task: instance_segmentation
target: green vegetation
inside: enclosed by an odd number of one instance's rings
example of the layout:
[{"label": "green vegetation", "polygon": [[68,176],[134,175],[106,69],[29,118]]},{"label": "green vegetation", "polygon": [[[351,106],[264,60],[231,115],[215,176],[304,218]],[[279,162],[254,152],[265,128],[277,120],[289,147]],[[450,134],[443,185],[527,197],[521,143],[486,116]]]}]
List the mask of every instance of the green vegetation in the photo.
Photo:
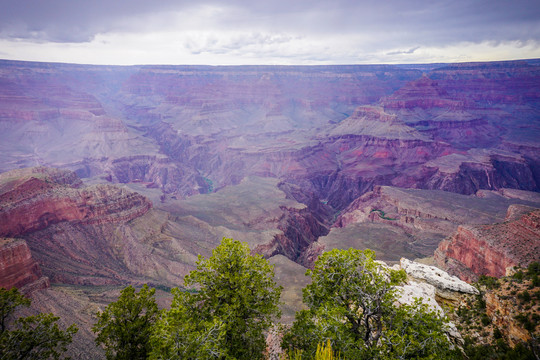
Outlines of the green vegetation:
[{"label": "green vegetation", "polygon": [[498,281],[497,278],[485,275],[480,275],[478,282],[479,285],[483,285],[484,286],[488,289],[493,289],[501,287]]},{"label": "green vegetation", "polygon": [[391,218],[387,217],[384,211],[382,210],[376,209],[374,209],[369,212],[371,213],[376,212],[381,219],[388,220],[399,220],[396,218]]},{"label": "green vegetation", "polygon": [[[340,354],[335,354],[332,349],[332,345],[329,339],[326,344],[318,343],[317,348],[315,355],[314,360],[340,360]],[[280,358],[280,360],[302,360],[302,351],[299,349],[293,350],[291,349],[287,355],[283,354]]]},{"label": "green vegetation", "polygon": [[135,290],[131,285],[122,290],[118,300],[108,305],[104,311],[97,314],[98,321],[92,329],[97,334],[96,343],[104,346],[106,353],[107,359],[123,360],[134,359],[146,359],[149,352],[149,337],[151,333],[153,325],[158,315],[158,309],[154,297],[155,289],[151,289],[145,284],[138,293]]},{"label": "green vegetation", "polygon": [[16,308],[20,306],[29,306],[31,303],[29,299],[23,297],[16,288],[9,290],[0,287],[0,356],[1,360],[23,359],[61,359],[66,350],[68,345],[72,342],[72,337],[78,330],[75,325],[69,326],[65,331],[60,329],[57,323],[59,318],[50,313],[44,314],[43,313],[33,316],[23,317],[13,320],[13,314]]},{"label": "green vegetation", "polygon": [[266,346],[264,332],[270,328],[273,319],[280,317],[279,304],[281,288],[275,284],[273,267],[259,255],[251,256],[248,245],[225,237],[209,259],[199,257],[196,270],[192,271],[185,279],[186,286],[197,285],[198,292],[183,292],[173,288],[174,299],[170,310],[163,313],[156,325],[152,339],[153,349],[151,359],[175,358],[190,359],[262,359]]},{"label": "green vegetation", "polygon": [[[540,319],[537,303],[540,298],[538,291],[528,291],[536,288],[534,280],[539,268],[538,263],[531,263],[527,269],[515,268],[516,272],[511,276],[498,279],[486,276],[480,276],[477,287],[481,290],[481,294],[475,297],[469,297],[465,304],[457,308],[455,322],[465,338],[464,351],[468,359],[485,359],[489,360],[510,359],[537,359],[540,352],[538,345],[538,333],[536,329]],[[493,292],[499,300],[520,311],[514,317],[517,323],[531,335],[532,340],[527,343],[519,343],[513,348],[508,344],[504,334],[492,321],[486,312],[485,292]]]},{"label": "green vegetation", "polygon": [[[397,305],[396,285],[402,284],[406,278],[405,272],[390,269],[376,262],[374,252],[370,250],[334,250],[321,254],[313,269],[307,272],[313,281],[303,289],[303,299],[308,309],[297,312],[295,322],[284,334],[282,347],[288,351],[281,356],[281,360],[380,359],[528,359],[535,357],[537,335],[536,328],[540,318],[537,305],[540,292],[531,285],[540,268],[534,264],[525,270],[518,270],[514,276],[500,280],[486,276],[481,277],[477,286],[485,291],[513,291],[515,296],[511,298],[522,311],[514,317],[533,337],[533,342],[520,344],[513,348],[508,345],[503,333],[487,314],[484,293],[471,297],[455,311],[456,326],[466,335],[462,351],[453,348],[446,334],[446,318],[433,311],[418,298],[412,305]],[[170,309],[158,312],[154,297],[154,290],[144,286],[138,294],[131,286],[122,291],[118,301],[111,303],[103,313],[98,314],[98,322],[93,328],[98,334],[96,342],[104,345],[109,359],[263,359],[266,347],[265,333],[280,315],[278,308],[281,288],[275,284],[273,267],[259,255],[251,256],[248,245],[225,237],[209,258],[199,257],[196,269],[185,278],[186,289],[172,288],[173,299]],[[4,328],[6,315],[14,305],[6,304],[2,308],[0,325]]]},{"label": "green vegetation", "polygon": [[212,180],[203,176],[203,180],[205,181],[208,186],[208,190],[207,193],[212,193],[214,190],[214,186]]},{"label": "green vegetation", "polygon": [[536,358],[532,350],[525,344],[519,343],[513,348],[508,345],[504,340],[500,338],[492,343],[490,344],[478,344],[472,337],[465,337],[464,351],[465,351],[468,360],[531,360]]},{"label": "green vegetation", "polygon": [[315,264],[314,270],[306,273],[312,277],[312,283],[304,289],[304,301],[309,309],[298,312],[294,324],[284,337],[282,346],[286,349],[299,350],[309,358],[313,358],[316,354],[318,345],[329,341],[347,359],[393,359],[397,358],[436,359],[454,358],[450,343],[445,335],[444,320],[419,300],[411,305],[395,306],[397,297],[395,287],[403,282],[406,276],[403,270],[397,271],[383,266],[375,261],[375,253],[370,250],[363,251],[354,249],[344,250],[335,249],[321,255]]}]

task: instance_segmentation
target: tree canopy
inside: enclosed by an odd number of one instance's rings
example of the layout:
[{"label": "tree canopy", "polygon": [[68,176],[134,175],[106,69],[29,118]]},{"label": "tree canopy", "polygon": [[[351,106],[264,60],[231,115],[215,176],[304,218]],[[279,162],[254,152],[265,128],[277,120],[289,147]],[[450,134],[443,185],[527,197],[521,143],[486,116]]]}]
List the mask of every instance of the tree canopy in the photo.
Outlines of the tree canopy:
[{"label": "tree canopy", "polygon": [[361,251],[356,249],[342,250],[334,249],[321,255],[315,263],[314,269],[306,273],[312,277],[312,283],[303,290],[304,303],[309,307],[297,313],[295,323],[284,337],[283,348],[302,349],[309,359],[314,357],[318,345],[330,340],[333,348],[340,352],[345,359],[403,359],[407,358],[424,359],[440,359],[450,355],[450,344],[444,332],[444,321],[440,316],[418,300],[412,305],[396,305],[397,296],[395,288],[407,278],[403,270],[393,270],[375,261],[375,253],[370,250]]},{"label": "tree canopy", "polygon": [[50,313],[41,313],[36,315],[14,319],[14,313],[17,307],[22,306],[29,306],[31,303],[30,299],[25,298],[15,287],[10,290],[1,287],[0,292],[0,360],[23,359],[58,359],[62,358],[72,340],[72,337],[78,330],[75,325],[71,325],[65,330],[60,329],[57,323],[59,318]]},{"label": "tree canopy", "polygon": [[96,343],[104,346],[106,353],[107,359],[123,360],[134,359],[146,359],[150,350],[149,339],[153,325],[159,313],[157,305],[154,297],[155,289],[149,287],[145,284],[138,293],[131,285],[122,290],[118,300],[108,305],[104,311],[97,314],[99,320],[92,329],[97,334]]},{"label": "tree canopy", "polygon": [[228,358],[237,359],[261,359],[266,346],[264,333],[271,325],[273,319],[280,316],[279,303],[281,288],[275,284],[273,267],[261,255],[251,255],[247,244],[224,237],[221,244],[214,249],[211,258],[199,257],[196,270],[192,271],[185,279],[185,285],[194,287],[193,291],[184,292],[174,289],[174,299],[170,310],[165,312],[156,325],[153,337],[154,351],[151,358],[214,359]]}]

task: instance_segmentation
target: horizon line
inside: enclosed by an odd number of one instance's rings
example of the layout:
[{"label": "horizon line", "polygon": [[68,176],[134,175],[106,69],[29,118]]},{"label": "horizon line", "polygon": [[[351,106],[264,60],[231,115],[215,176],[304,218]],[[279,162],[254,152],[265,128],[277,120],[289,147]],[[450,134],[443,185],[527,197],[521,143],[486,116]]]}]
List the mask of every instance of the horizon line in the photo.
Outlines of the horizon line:
[{"label": "horizon line", "polygon": [[153,64],[102,64],[84,63],[72,62],[50,61],[8,59],[0,58],[1,63],[13,62],[39,64],[63,65],[84,66],[109,67],[179,67],[183,66],[188,67],[248,67],[330,67],[337,66],[341,67],[354,66],[428,66],[456,64],[474,64],[497,63],[526,62],[540,62],[540,57],[538,58],[527,58],[500,60],[476,61],[450,62],[429,62],[407,63],[347,63],[325,64],[249,64],[169,64],[165,63]]}]

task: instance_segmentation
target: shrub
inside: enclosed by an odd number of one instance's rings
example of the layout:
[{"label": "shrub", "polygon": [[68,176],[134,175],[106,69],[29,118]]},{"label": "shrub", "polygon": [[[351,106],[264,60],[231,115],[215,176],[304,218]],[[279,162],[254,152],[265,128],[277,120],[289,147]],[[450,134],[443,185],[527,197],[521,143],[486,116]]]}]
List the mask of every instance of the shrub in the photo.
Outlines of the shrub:
[{"label": "shrub", "polygon": [[526,303],[530,302],[531,298],[531,297],[530,293],[526,290],[517,295],[519,299]]}]

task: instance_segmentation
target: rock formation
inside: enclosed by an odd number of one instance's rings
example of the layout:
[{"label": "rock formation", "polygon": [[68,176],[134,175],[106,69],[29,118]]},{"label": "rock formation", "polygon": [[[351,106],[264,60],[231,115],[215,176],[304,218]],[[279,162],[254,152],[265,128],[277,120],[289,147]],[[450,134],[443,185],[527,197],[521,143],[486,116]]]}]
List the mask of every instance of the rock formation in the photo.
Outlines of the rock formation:
[{"label": "rock formation", "polygon": [[511,300],[509,300],[504,296],[493,291],[489,291],[484,295],[486,306],[486,314],[492,319],[493,325],[502,330],[505,337],[513,347],[519,342],[526,343],[531,339],[530,333],[520,324],[516,321],[515,316],[519,313],[516,308],[516,304]]},{"label": "rock formation", "polygon": [[311,267],[318,255],[323,251],[338,248],[346,249],[350,247],[375,250],[379,259],[395,263],[402,257],[413,258],[431,256],[441,241],[455,232],[461,224],[487,224],[506,221],[507,213],[514,213],[513,209],[530,208],[530,206],[540,206],[535,193],[518,190],[501,189],[497,192],[491,191],[483,191],[474,196],[469,196],[437,190],[407,189],[387,186],[374,186],[373,190],[357,198],[346,208],[337,217],[329,232],[310,245],[299,259],[304,266]]},{"label": "rock formation", "polygon": [[[107,272],[103,270],[108,262],[117,263],[119,259],[113,256],[106,244],[109,237],[102,232],[107,226],[111,231],[147,213],[153,204],[144,197],[126,189],[111,185],[101,185],[83,186],[80,180],[73,172],[41,167],[15,170],[0,175],[0,235],[5,236],[17,237],[25,239],[5,240],[2,249],[2,267],[5,272],[5,285],[20,287],[40,279],[41,267],[54,282],[65,279],[67,283],[78,283],[66,264],[73,263],[79,269],[86,268],[86,274],[100,274],[107,277]],[[72,241],[79,231],[94,235],[78,243]],[[121,264],[113,264],[112,269],[122,268]],[[54,238],[64,238],[62,242],[54,242]],[[109,275],[116,273],[112,271]]]},{"label": "rock formation", "polygon": [[434,294],[441,303],[448,302],[456,305],[459,300],[459,294],[479,294],[479,292],[476,288],[454,276],[452,276],[440,269],[435,267],[422,264],[411,261],[403,257],[400,262],[401,267],[411,279],[432,285],[435,289]]},{"label": "rock formation", "polygon": [[19,236],[35,231],[43,229],[50,225],[64,221],[77,221],[84,224],[96,224],[128,221],[142,215],[150,209],[151,203],[138,194],[116,187],[108,185],[98,185],[80,188],[80,181],[75,174],[62,170],[39,168],[31,168],[4,173],[0,175],[0,202],[2,206],[0,212],[0,236]]},{"label": "rock formation", "polygon": [[10,289],[14,287],[19,288],[22,293],[26,294],[36,290],[47,288],[49,284],[48,278],[42,276],[41,270],[37,262],[33,259],[30,251],[25,241],[20,239],[6,238],[0,238],[0,288]]},{"label": "rock formation", "polygon": [[508,212],[508,218],[512,220],[490,225],[464,225],[459,227],[455,234],[441,242],[435,254],[435,258],[439,266],[467,281],[475,281],[480,274],[498,277],[506,275],[507,268],[515,266],[525,267],[531,262],[540,260],[540,209],[521,209],[521,214],[516,215],[517,207],[511,206]]},{"label": "rock formation", "polygon": [[[262,66],[231,67],[179,66],[109,67],[3,61],[0,65],[0,170],[43,164],[70,169],[83,177],[101,177],[113,182],[142,182],[179,197],[212,191],[238,183],[247,176],[275,177],[314,193],[339,211],[376,185],[437,189],[471,195],[482,189],[496,190],[503,187],[537,191],[540,166],[537,137],[539,65],[525,61],[439,66],[338,66],[304,67]],[[16,140],[18,147],[9,145]]]},{"label": "rock formation", "polygon": [[[454,307],[461,302],[465,294],[479,294],[479,290],[463,281],[462,281],[435,267],[422,264],[402,258],[399,264],[394,265],[392,269],[403,269],[407,274],[407,282],[403,285],[397,287],[399,296],[398,301],[403,304],[410,304],[414,303],[415,299],[420,299],[424,303],[432,310],[443,316],[446,314],[444,308],[449,304]],[[459,346],[463,345],[463,338],[453,322],[450,321],[446,324],[448,336]]]}]

